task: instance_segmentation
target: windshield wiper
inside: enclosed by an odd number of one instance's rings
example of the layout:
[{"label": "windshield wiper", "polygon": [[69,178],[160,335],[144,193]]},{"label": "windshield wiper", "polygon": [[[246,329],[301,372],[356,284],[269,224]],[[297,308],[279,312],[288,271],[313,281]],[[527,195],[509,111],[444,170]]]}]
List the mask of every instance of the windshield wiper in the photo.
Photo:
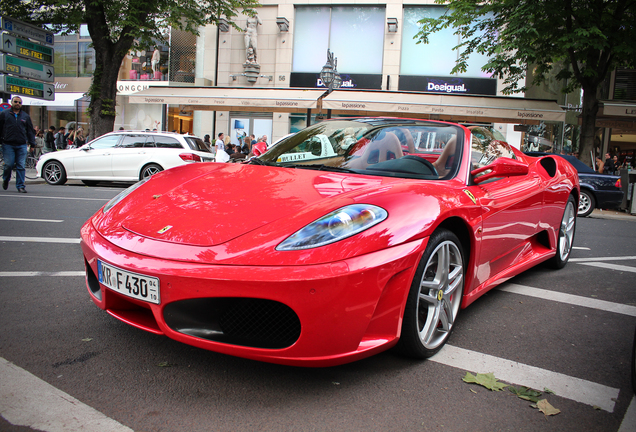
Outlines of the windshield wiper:
[{"label": "windshield wiper", "polygon": [[302,164],[296,165],[291,165],[291,167],[298,168],[311,169],[323,171],[337,172],[350,173],[359,173],[355,170],[335,166],[331,166],[323,164],[312,164],[308,165]]}]

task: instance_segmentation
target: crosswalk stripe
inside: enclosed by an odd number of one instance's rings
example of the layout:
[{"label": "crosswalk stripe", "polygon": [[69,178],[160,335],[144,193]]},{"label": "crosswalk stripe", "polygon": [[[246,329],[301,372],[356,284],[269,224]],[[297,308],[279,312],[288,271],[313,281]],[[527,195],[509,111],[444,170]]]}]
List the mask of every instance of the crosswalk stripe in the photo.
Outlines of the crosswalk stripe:
[{"label": "crosswalk stripe", "polygon": [[0,277],[36,277],[40,276],[53,277],[74,277],[85,276],[85,271],[60,271],[56,272],[34,271],[25,271],[23,272],[0,272]]},{"label": "crosswalk stripe", "polygon": [[25,222],[39,222],[54,223],[58,223],[65,222],[62,220],[57,220],[39,219],[19,218],[0,217],[0,220],[14,221]]},{"label": "crosswalk stripe", "polygon": [[632,260],[636,260],[636,256],[617,256],[615,257],[603,257],[581,258],[570,258],[568,262],[573,263],[594,262],[611,261]]},{"label": "crosswalk stripe", "polygon": [[25,370],[0,357],[0,414],[11,424],[48,432],[66,431],[70,432],[81,431],[104,432],[132,432],[132,430],[44,381]]},{"label": "crosswalk stripe", "polygon": [[80,238],[63,238],[41,237],[20,237],[0,236],[0,241],[13,242],[28,242],[51,243],[62,243],[66,244],[70,243],[75,244],[80,244]]},{"label": "crosswalk stripe", "polygon": [[633,432],[636,428],[636,396],[633,396],[630,404],[619,429],[618,432]]},{"label": "crosswalk stripe", "polygon": [[579,264],[589,266],[595,267],[614,270],[626,272],[631,272],[636,273],[636,267],[626,266],[614,264],[599,262],[587,262]]},{"label": "crosswalk stripe", "polygon": [[28,194],[27,195],[23,194],[1,194],[0,198],[18,198],[22,199],[26,198],[35,199],[46,199],[65,200],[69,200],[92,201],[101,201],[106,202],[111,198],[94,198],[72,197],[48,196],[40,196]]},{"label": "crosswalk stripe", "polygon": [[512,293],[573,305],[586,307],[636,317],[636,307],[628,305],[617,303],[559,292],[530,287],[512,283],[508,283],[500,285],[499,290]]},{"label": "crosswalk stripe", "polygon": [[493,373],[499,380],[516,385],[521,385],[541,391],[549,387],[557,396],[594,406],[597,406],[609,412],[613,412],[615,404],[614,399],[618,398],[619,390],[611,387],[574,377],[520,363],[457,347],[447,344],[435,355],[428,360],[467,371],[479,373]]}]

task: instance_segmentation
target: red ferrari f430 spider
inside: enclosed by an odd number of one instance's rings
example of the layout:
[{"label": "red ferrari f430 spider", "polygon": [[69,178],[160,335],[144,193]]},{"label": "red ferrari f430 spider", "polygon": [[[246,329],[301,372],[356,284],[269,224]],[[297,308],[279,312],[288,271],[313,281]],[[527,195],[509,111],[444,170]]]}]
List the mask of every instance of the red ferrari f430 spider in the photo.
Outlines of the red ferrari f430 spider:
[{"label": "red ferrari f430 spider", "polygon": [[87,287],[92,300],[109,314],[137,328],[220,353],[287,365],[328,366],[354,361],[394,347],[406,356],[429,358],[443,347],[455,326],[458,313],[491,288],[542,262],[561,269],[567,262],[572,248],[580,190],[576,170],[565,160],[556,156],[529,157],[483,130],[444,122],[387,118],[358,118],[325,120],[284,139],[266,153],[245,163],[200,163],[173,168],[144,179],[112,199],[82,227],[81,245],[85,260]]}]

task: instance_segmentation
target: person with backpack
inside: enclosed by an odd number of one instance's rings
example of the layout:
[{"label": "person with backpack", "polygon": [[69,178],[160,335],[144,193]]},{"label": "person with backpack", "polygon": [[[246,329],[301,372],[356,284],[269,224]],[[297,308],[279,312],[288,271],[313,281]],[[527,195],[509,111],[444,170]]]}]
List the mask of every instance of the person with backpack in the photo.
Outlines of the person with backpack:
[{"label": "person with backpack", "polygon": [[65,133],[65,127],[61,126],[58,130],[54,137],[55,138],[54,142],[57,150],[62,150],[66,148]]}]

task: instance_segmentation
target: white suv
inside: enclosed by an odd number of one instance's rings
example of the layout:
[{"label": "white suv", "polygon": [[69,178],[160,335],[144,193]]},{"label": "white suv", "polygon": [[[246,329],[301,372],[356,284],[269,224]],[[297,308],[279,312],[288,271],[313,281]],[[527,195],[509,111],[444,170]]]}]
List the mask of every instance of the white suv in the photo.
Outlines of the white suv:
[{"label": "white suv", "polygon": [[197,137],[168,132],[142,131],[118,131],[103,135],[79,148],[47,153],[40,158],[36,167],[39,177],[44,178],[50,185],[62,185],[69,179],[78,179],[89,185],[93,185],[100,181],[137,181],[163,170],[188,163],[214,161],[214,156],[204,142]]}]

